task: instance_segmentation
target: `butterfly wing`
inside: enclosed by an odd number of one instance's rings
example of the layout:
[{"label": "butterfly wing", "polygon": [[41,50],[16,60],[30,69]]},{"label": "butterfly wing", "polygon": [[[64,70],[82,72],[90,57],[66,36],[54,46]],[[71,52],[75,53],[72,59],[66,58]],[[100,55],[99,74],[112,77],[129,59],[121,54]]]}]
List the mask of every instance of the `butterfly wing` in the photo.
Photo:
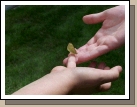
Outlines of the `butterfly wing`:
[{"label": "butterfly wing", "polygon": [[67,50],[72,53],[74,54],[78,54],[77,53],[72,43],[69,43],[67,47]]}]

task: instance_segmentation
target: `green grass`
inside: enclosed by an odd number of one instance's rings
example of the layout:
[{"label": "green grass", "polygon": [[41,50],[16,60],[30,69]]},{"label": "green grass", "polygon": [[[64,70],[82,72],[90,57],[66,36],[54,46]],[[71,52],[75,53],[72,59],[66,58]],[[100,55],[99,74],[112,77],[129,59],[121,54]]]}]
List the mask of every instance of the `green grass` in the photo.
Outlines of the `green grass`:
[{"label": "green grass", "polygon": [[[6,94],[11,94],[22,87],[39,78],[45,75],[50,72],[52,68],[59,65],[63,65],[62,62],[64,58],[69,54],[66,48],[69,42],[71,42],[78,48],[86,43],[97,31],[101,27],[101,23],[93,25],[87,25],[83,23],[82,18],[83,16],[88,14],[100,12],[106,9],[110,8],[115,6],[98,6],[95,5],[91,6],[22,6],[15,9],[10,10],[6,11],[5,17],[5,48],[6,46],[5,53],[5,64],[6,68],[5,72],[5,83],[6,89],[5,87]],[[112,67],[116,65],[120,65],[123,67],[123,71],[121,74],[119,79],[112,83],[112,87],[109,91],[100,93],[97,94],[110,95],[125,95],[125,73],[124,75],[125,67],[125,48],[124,46],[120,48],[112,51],[93,60],[100,62],[105,61],[108,66]],[[78,65],[79,66],[88,66],[89,62]]]}]

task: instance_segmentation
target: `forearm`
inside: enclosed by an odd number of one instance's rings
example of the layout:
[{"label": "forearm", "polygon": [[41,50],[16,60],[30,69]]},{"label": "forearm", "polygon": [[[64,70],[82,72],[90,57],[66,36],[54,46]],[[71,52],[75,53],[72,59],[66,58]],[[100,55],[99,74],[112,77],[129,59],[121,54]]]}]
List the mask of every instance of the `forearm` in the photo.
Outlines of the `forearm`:
[{"label": "forearm", "polygon": [[[54,95],[58,95],[61,94],[59,95],[67,94],[69,93],[73,86],[72,82],[73,84],[73,82],[70,81],[73,80],[69,78],[69,75],[68,77],[63,75],[66,75],[64,71],[63,73],[59,74],[60,73],[55,74],[51,75],[53,74],[49,74],[31,83],[17,91],[12,94],[13,95],[52,95],[50,94]],[[61,76],[58,76],[59,75]]]}]

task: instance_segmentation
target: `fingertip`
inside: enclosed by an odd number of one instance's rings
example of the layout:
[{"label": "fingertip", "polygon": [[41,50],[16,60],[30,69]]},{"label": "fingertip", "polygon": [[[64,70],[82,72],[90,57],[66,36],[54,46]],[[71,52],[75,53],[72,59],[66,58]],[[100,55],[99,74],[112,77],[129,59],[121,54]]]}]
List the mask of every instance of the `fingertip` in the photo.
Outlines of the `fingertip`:
[{"label": "fingertip", "polygon": [[96,68],[97,63],[98,62],[94,61],[90,63],[89,67]]},{"label": "fingertip", "polygon": [[120,66],[116,66],[112,68],[110,68],[116,70],[120,72],[122,71],[122,67]]},{"label": "fingertip", "polygon": [[103,79],[100,79],[104,81],[102,82],[110,82],[115,80],[119,78],[120,74],[121,70],[122,72],[122,67],[120,66],[116,66],[110,69],[111,70],[106,70],[106,72],[103,72],[102,76],[103,75],[103,77],[102,77]]},{"label": "fingertip", "polygon": [[106,66],[107,65],[103,62],[101,62],[98,66],[99,69],[104,69]]},{"label": "fingertip", "polygon": [[122,67],[120,66],[116,66],[112,68],[113,72],[115,74],[114,78],[115,77],[116,79],[119,78],[119,76],[122,71]]},{"label": "fingertip", "polygon": [[105,91],[109,90],[111,86],[111,82],[110,82],[100,85],[99,89],[101,90],[99,91]]},{"label": "fingertip", "polygon": [[121,72],[122,72],[122,67],[120,66],[118,66],[118,71]]},{"label": "fingertip", "polygon": [[84,23],[89,24],[95,24],[101,22],[103,22],[105,20],[106,16],[105,17],[105,12],[99,12],[101,13],[96,13],[83,16],[83,19]]},{"label": "fingertip", "polygon": [[85,24],[89,24],[89,15],[85,15],[85,17],[84,15],[82,19]]},{"label": "fingertip", "polygon": [[68,60],[68,58],[66,58],[63,60],[63,64],[66,65]]},{"label": "fingertip", "polygon": [[117,70],[119,73],[122,72],[122,67],[120,66],[116,66],[111,69],[113,69]]}]

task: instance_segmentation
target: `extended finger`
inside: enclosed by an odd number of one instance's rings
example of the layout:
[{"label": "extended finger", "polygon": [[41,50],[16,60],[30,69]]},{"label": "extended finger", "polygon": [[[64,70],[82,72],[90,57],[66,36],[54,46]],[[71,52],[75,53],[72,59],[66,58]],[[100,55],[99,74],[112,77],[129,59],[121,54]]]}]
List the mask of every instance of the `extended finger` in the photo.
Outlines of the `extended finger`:
[{"label": "extended finger", "polygon": [[83,17],[83,21],[87,24],[95,24],[101,22],[103,22],[105,20],[105,16],[104,12],[102,12],[94,14],[86,15]]},{"label": "extended finger", "polygon": [[100,77],[102,81],[102,83],[105,83],[113,81],[117,79],[118,79],[119,76],[121,71],[122,71],[122,67],[120,66],[116,66],[114,67],[109,70],[103,71],[105,72],[99,72],[101,73],[100,76],[102,77]]},{"label": "extended finger", "polygon": [[75,68],[76,66],[76,60],[75,55],[71,54],[73,55],[69,55],[67,63],[67,67],[70,68]]},{"label": "extended finger", "polygon": [[[114,67],[109,70],[104,70],[92,68],[80,67],[77,69],[80,73],[84,73],[82,74],[83,76],[83,78],[90,78],[88,79],[92,78],[93,81],[94,79],[98,81],[98,85],[99,83],[100,85],[108,82],[111,82],[119,78],[120,72],[122,71],[122,67],[120,66],[116,66]],[[82,71],[86,71],[86,73],[84,72]]]}]

